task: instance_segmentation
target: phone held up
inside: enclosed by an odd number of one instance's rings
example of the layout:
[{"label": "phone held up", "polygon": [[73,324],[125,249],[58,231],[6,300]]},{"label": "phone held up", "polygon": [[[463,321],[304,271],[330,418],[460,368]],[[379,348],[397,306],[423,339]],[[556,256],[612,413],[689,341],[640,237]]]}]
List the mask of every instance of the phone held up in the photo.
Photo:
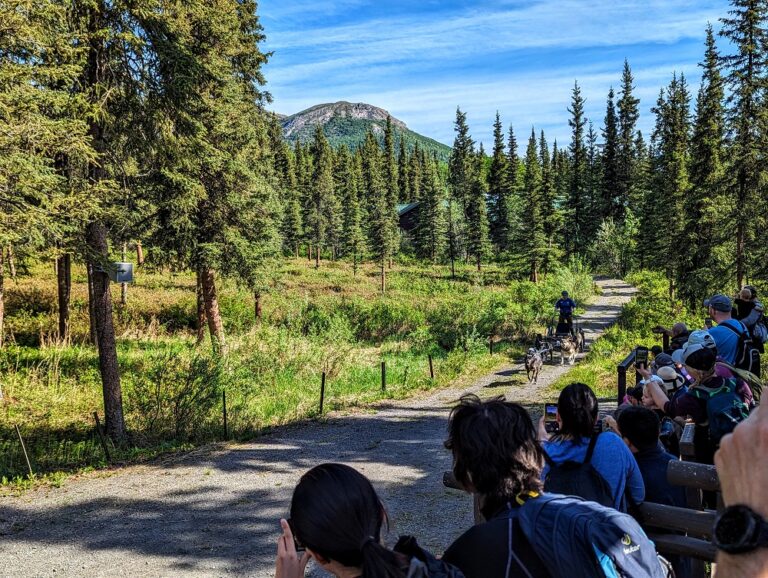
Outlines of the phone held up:
[{"label": "phone held up", "polygon": [[545,428],[546,432],[551,434],[559,432],[559,425],[556,420],[557,414],[557,403],[546,403],[545,406],[544,416],[545,420]]},{"label": "phone held up", "polygon": [[649,352],[648,348],[642,346],[638,346],[635,351],[635,367],[648,367]]}]

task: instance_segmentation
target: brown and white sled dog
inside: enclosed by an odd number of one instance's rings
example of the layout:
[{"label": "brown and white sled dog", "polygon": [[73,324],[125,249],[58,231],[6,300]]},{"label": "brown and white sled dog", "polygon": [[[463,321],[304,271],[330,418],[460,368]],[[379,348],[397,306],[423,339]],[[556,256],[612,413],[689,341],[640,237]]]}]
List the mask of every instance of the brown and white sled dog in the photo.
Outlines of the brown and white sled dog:
[{"label": "brown and white sled dog", "polygon": [[578,348],[577,340],[570,336],[562,337],[560,351],[560,364],[563,365],[567,356],[570,365],[574,364]]},{"label": "brown and white sled dog", "polygon": [[543,360],[539,352],[534,348],[529,348],[525,358],[525,366],[529,383],[537,383],[539,373],[543,364]]}]

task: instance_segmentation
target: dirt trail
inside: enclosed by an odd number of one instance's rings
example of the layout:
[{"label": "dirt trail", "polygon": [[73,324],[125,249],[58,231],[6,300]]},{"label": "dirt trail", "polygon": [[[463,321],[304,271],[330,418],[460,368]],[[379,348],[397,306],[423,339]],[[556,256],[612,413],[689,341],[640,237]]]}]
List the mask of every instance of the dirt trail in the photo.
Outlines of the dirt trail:
[{"label": "dirt trail", "polygon": [[[37,490],[16,498],[0,498],[0,576],[220,576],[227,575],[271,577],[279,517],[285,516],[291,493],[300,475],[315,464],[330,461],[349,463],[370,477],[387,506],[391,520],[390,540],[403,533],[416,535],[423,546],[438,554],[472,523],[471,503],[464,494],[442,487],[442,472],[450,468],[450,457],[442,446],[449,407],[462,393],[473,391],[483,396],[504,393],[507,398],[525,403],[539,403],[547,386],[570,368],[547,364],[536,387],[527,385],[521,365],[508,365],[467,387],[441,390],[419,398],[383,405],[366,413],[332,416],[325,420],[288,427],[250,443],[208,447],[177,458],[105,474],[96,473],[67,481],[62,488]],[[587,345],[616,318],[623,304],[631,298],[634,290],[619,280],[598,279],[602,292],[578,320],[586,332]]]}]

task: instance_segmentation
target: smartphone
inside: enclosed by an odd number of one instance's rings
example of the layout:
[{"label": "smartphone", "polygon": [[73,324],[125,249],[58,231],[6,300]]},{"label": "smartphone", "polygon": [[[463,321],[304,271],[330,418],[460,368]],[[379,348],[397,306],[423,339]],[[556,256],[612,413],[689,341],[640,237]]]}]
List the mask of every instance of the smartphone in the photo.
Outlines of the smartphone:
[{"label": "smartphone", "polygon": [[548,433],[555,433],[559,430],[559,426],[556,420],[557,414],[557,403],[546,403],[545,406],[544,416],[545,422],[545,428]]},{"label": "smartphone", "polygon": [[648,364],[649,351],[646,347],[638,346],[635,352],[635,365],[638,367],[642,366],[647,368]]},{"label": "smartphone", "polygon": [[709,329],[713,328],[712,327],[712,322],[713,324],[712,318],[708,317],[706,317],[704,323],[705,321],[705,326]]}]

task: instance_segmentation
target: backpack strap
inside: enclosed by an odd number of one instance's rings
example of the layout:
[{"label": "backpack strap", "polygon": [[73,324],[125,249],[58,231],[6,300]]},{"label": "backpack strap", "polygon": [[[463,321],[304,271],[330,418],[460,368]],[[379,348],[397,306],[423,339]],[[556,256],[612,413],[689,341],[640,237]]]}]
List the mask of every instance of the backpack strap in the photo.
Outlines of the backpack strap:
[{"label": "backpack strap", "polygon": [[597,439],[599,436],[599,434],[593,434],[590,440],[585,459],[583,463],[586,464],[590,463],[592,458]]},{"label": "backpack strap", "polygon": [[745,330],[740,331],[731,325],[726,322],[732,320],[727,320],[721,324],[717,325],[728,328],[731,331],[736,334],[740,337],[744,335],[744,333],[748,331],[740,321],[734,320]]}]

